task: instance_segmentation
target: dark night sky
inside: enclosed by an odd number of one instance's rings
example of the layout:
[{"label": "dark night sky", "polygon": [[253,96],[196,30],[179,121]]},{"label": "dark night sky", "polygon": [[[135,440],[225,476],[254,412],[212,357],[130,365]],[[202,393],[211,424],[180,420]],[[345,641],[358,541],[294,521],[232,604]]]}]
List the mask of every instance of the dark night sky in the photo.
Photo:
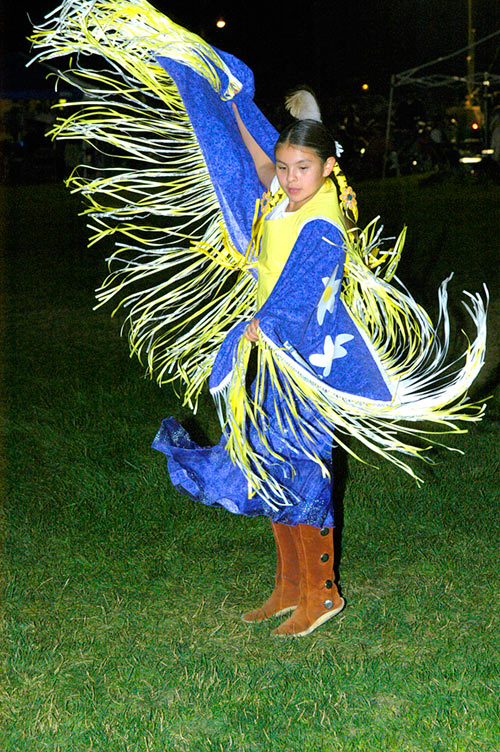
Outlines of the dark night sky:
[{"label": "dark night sky", "polygon": [[[154,5],[178,22],[203,36],[213,44],[236,55],[246,62],[255,71],[257,94],[265,97],[301,82],[309,83],[321,94],[357,91],[362,80],[369,81],[373,91],[387,94],[390,75],[450,53],[467,44],[467,0],[349,0],[341,3],[334,0],[312,0],[302,2],[302,11],[283,10],[284,4],[279,2],[265,4],[204,0],[157,0]],[[30,50],[23,37],[30,31],[27,13],[37,22],[58,4],[55,0],[4,1],[4,50]],[[473,0],[473,19],[478,39],[500,28],[500,0]],[[476,70],[500,73],[500,36],[480,46],[476,52]],[[465,54],[442,67],[440,71],[465,75]],[[218,32],[214,22],[220,14],[227,20],[227,28]]]}]

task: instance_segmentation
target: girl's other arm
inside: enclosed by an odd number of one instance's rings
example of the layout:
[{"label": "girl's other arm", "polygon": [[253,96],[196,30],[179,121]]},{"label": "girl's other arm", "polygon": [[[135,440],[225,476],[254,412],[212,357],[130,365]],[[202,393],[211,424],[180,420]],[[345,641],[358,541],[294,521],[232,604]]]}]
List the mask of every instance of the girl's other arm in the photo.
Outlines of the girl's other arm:
[{"label": "girl's other arm", "polygon": [[253,160],[259,179],[268,190],[275,175],[275,165],[269,158],[250,133],[243,122],[235,104],[233,102],[232,106],[235,117],[243,142],[248,150]]}]

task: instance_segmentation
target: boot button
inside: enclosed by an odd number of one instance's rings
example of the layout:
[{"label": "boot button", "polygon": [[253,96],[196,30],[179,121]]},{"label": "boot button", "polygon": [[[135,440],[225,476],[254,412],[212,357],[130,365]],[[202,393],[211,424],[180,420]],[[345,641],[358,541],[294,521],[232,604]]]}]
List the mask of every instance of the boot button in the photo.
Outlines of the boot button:
[{"label": "boot button", "polygon": [[324,601],[324,607],[329,610],[330,609],[333,607],[333,601],[329,599],[328,599]]},{"label": "boot button", "polygon": [[329,534],[329,529],[327,528],[323,528],[320,530],[320,534],[323,536],[325,536]]},{"label": "boot button", "polygon": [[331,589],[333,587],[333,583],[332,580],[326,580],[325,585],[325,586],[327,589]]},{"label": "boot button", "polygon": [[329,560],[329,556],[328,553],[323,553],[320,558],[322,562],[325,562]]}]

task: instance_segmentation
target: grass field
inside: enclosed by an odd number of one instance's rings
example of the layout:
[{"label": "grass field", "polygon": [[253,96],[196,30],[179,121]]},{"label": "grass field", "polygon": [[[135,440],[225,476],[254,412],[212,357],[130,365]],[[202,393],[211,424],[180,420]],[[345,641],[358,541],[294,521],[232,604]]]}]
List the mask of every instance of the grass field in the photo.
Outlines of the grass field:
[{"label": "grass field", "polygon": [[275,641],[268,636],[274,624],[244,625],[239,613],[265,598],[273,580],[274,554],[267,521],[241,519],[194,504],[172,490],[162,456],[148,449],[162,417],[172,414],[209,442],[218,440],[217,420],[207,395],[195,420],[179,406],[174,394],[143,378],[140,364],[131,359],[108,310],[93,312],[93,288],[103,279],[105,248],[86,250],[86,234],[75,199],[54,185],[11,187],[4,190],[6,259],[3,328],[5,351],[5,477],[2,656],[0,749],[6,752],[214,752],[495,752],[500,749],[499,448],[499,287],[500,187],[472,180],[426,186],[411,178],[357,186],[365,220],[380,212],[391,235],[406,221],[410,229],[400,276],[432,310],[438,283],[453,269],[451,310],[459,330],[465,320],[458,301],[462,289],[478,290],[484,280],[492,293],[489,358],[472,397],[494,394],[483,422],[450,442],[466,454],[436,451],[437,465],[420,468],[427,482],[421,487],[394,469],[349,462],[340,569],[347,610],[308,638]]}]

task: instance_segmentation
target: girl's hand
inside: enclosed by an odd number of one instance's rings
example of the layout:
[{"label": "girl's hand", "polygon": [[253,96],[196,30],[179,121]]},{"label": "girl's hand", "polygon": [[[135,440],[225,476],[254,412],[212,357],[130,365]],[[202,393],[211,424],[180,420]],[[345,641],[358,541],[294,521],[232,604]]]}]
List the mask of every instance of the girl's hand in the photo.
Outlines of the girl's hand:
[{"label": "girl's hand", "polygon": [[260,329],[259,328],[259,319],[254,318],[247,326],[245,332],[245,338],[251,342],[257,342],[259,338]]}]

